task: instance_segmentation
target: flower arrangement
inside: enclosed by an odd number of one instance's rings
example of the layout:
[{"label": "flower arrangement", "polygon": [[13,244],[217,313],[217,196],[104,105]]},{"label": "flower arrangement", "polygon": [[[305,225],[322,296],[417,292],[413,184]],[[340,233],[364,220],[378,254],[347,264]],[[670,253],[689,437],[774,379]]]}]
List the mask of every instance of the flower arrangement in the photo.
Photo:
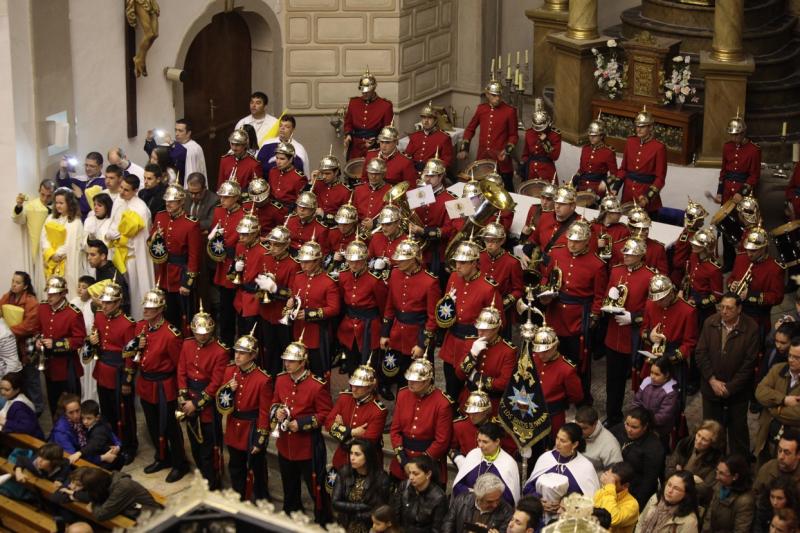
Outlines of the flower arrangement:
[{"label": "flower arrangement", "polygon": [[691,85],[691,75],[690,64],[691,58],[688,56],[676,56],[672,59],[673,65],[670,79],[663,82],[664,96],[663,104],[678,103],[680,106],[688,100],[693,103],[699,102],[699,98],[696,95],[696,88]]},{"label": "flower arrangement", "polygon": [[596,67],[593,74],[598,87],[611,99],[621,98],[623,90],[625,86],[625,66],[619,62],[617,55],[617,49],[618,45],[616,41],[612,39],[607,41],[606,45],[609,50],[609,57],[607,58],[594,47],[591,51],[595,57],[595,63]]}]

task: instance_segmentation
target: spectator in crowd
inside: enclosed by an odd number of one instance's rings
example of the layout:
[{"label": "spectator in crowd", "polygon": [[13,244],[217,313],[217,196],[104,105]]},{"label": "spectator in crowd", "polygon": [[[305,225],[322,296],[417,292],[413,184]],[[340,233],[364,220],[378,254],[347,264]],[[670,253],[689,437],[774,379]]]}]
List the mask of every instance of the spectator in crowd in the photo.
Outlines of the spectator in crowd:
[{"label": "spectator in crowd", "polygon": [[17,348],[17,341],[15,336],[11,330],[5,318],[1,306],[0,308],[0,375],[5,375],[14,372],[14,373],[22,371],[22,365],[19,358]]},{"label": "spectator in crowd", "polygon": [[[84,175],[73,175],[74,169],[70,164],[68,156],[63,157],[60,162],[59,169],[56,176],[55,181],[59,188],[65,188],[73,193],[73,195],[79,205],[78,211],[82,220],[86,218],[90,208],[85,192],[87,188],[94,187],[105,188],[105,179],[102,173],[104,161],[102,155],[98,152],[91,152],[87,154],[84,163]],[[45,275],[46,280],[49,275]]]},{"label": "spectator in crowd", "polygon": [[125,313],[130,313],[130,293],[126,277],[118,271],[117,267],[108,258],[109,250],[105,243],[99,240],[88,240],[86,247],[87,261],[89,265],[94,271],[94,277],[97,283],[106,280],[113,281],[121,287],[123,299],[122,308]]},{"label": "spectator in crowd", "polygon": [[436,474],[436,466],[431,458],[426,455],[419,455],[408,460],[404,469],[408,479],[400,483],[392,503],[399,524],[405,533],[441,533],[443,522],[448,509],[448,500],[443,489],[438,485]]},{"label": "spectator in crowd", "polygon": [[630,484],[637,474],[631,465],[625,462],[617,462],[603,472],[600,477],[601,488],[594,495],[594,507],[605,509],[610,515],[610,523],[607,527],[611,533],[632,533],[639,517],[639,505],[635,498],[629,493]]},{"label": "spectator in crowd", "polygon": [[679,471],[667,479],[660,491],[650,497],[641,514],[635,530],[636,533],[698,533],[698,514],[697,496],[694,481],[692,474],[686,471]]},{"label": "spectator in crowd", "polygon": [[765,508],[761,507],[763,500],[760,496],[765,492],[772,481],[779,477],[785,477],[793,480],[796,485],[800,486],[800,435],[796,429],[787,428],[781,436],[777,445],[777,457],[770,460],[758,469],[753,490],[756,497],[756,502],[759,507],[757,512],[763,512]]},{"label": "spectator in crowd", "polygon": [[[161,171],[163,181],[165,181],[167,185],[170,184],[178,183],[177,172],[169,154],[169,149],[164,146],[158,146],[150,152],[148,164],[158,165]],[[180,184],[184,184],[184,176],[181,176]],[[205,185],[205,177],[203,180]]]},{"label": "spectator in crowd", "polygon": [[397,521],[394,511],[391,505],[381,505],[374,509],[371,515],[372,527],[369,533],[402,533],[402,531],[399,527],[395,525]]},{"label": "spectator in crowd", "polygon": [[371,515],[372,510],[381,505],[388,503],[390,483],[389,478],[378,459],[378,455],[372,442],[357,438],[351,441],[349,447],[349,463],[341,468],[337,474],[336,481],[333,489],[332,506],[337,515],[337,521],[350,533],[360,533],[368,530],[372,520]]},{"label": "spectator in crowd", "polygon": [[694,433],[685,437],[678,442],[673,452],[667,459],[664,478],[669,478],[677,471],[687,471],[695,475],[697,492],[706,502],[710,497],[710,491],[715,479],[716,466],[725,454],[726,449],[724,428],[716,420],[704,420]]},{"label": "spectator in crowd", "polygon": [[797,512],[792,509],[787,508],[778,510],[773,517],[770,523],[770,533],[798,533],[798,519]]},{"label": "spectator in crowd", "polygon": [[756,400],[764,407],[760,415],[756,440],[755,453],[759,460],[763,462],[774,456],[776,439],[787,427],[794,428],[800,428],[800,337],[796,337],[791,340],[788,355],[787,362],[775,364],[758,384],[755,391]]},{"label": "spectator in crowd", "polygon": [[779,477],[772,480],[760,496],[759,501],[755,503],[757,508],[756,517],[753,526],[753,533],[769,533],[770,529],[770,523],[773,517],[779,510],[787,508],[792,509],[798,509],[800,505],[800,499],[798,496],[797,484],[790,478],[786,477]]},{"label": "spectator in crowd", "polygon": [[599,414],[594,407],[586,405],[578,408],[575,417],[575,421],[581,429],[586,442],[586,449],[582,454],[593,463],[598,475],[614,464],[622,461],[622,455],[619,443],[612,433],[599,422]]},{"label": "spectator in crowd", "polygon": [[664,460],[664,449],[657,435],[651,430],[652,424],[652,415],[646,409],[639,407],[634,407],[627,414],[625,421],[613,428],[612,432],[620,443],[624,460],[633,466],[638,476],[631,482],[630,492],[637,500],[641,510],[645,505],[649,498],[656,492],[660,476],[663,470]]},{"label": "spectator in crowd", "polygon": [[513,507],[502,497],[506,487],[502,479],[491,473],[483,473],[476,479],[472,491],[466,491],[454,497],[444,520],[442,531],[446,533],[462,533],[473,531],[469,526],[475,524],[488,528],[499,529],[506,525],[513,516]]},{"label": "spectator in crowd", "polygon": [[215,193],[207,188],[204,175],[197,173],[187,176],[186,181],[187,196],[185,202],[184,211],[191,217],[197,219],[201,229],[205,232],[210,231],[215,206],[219,204],[219,198]]},{"label": "spectator in crowd", "polygon": [[44,435],[38,421],[33,403],[24,393],[24,382],[20,372],[15,372],[4,375],[0,382],[0,395],[6,401],[0,410],[0,431],[7,433],[20,433],[32,436],[44,440]]},{"label": "spectator in crowd", "polygon": [[494,474],[503,484],[502,496],[509,506],[513,506],[519,498],[519,472],[518,465],[514,458],[501,448],[501,440],[505,433],[502,427],[494,422],[487,422],[478,427],[477,447],[471,450],[462,461],[453,483],[452,493],[454,498],[472,489],[480,476],[486,473]]},{"label": "spectator in crowd", "polygon": [[789,321],[782,317],[776,324],[776,328],[771,331],[766,342],[764,354],[759,371],[759,376],[764,377],[775,364],[787,362],[791,339],[798,335],[798,328],[800,328],[800,324],[794,321]]},{"label": "spectator in crowd", "polygon": [[87,400],[82,402],[80,407],[81,421],[85,429],[86,443],[69,456],[69,460],[74,464],[78,459],[83,458],[103,468],[118,470],[122,467],[122,462],[119,458],[120,448],[120,441],[112,431],[111,427],[101,418],[99,404],[93,400]]},{"label": "spectator in crowd", "polygon": [[107,157],[109,164],[118,166],[124,173],[135,175],[141,179],[143,179],[144,174],[144,170],[141,166],[131,162],[124,150],[119,147],[108,149]]},{"label": "spectator in crowd", "polygon": [[55,180],[47,179],[40,182],[37,197],[30,199],[23,193],[17,194],[16,203],[13,210],[12,219],[23,231],[23,247],[24,267],[25,271],[30,273],[36,286],[43,287],[45,281],[40,254],[40,245],[41,231],[47,215],[51,213],[53,196],[56,186]]},{"label": "spectator in crowd", "polygon": [[13,466],[13,477],[0,485],[0,494],[16,500],[38,502],[38,492],[27,483],[33,482],[32,478],[39,478],[60,483],[65,483],[71,470],[70,462],[63,457],[63,450],[57,444],[47,443],[35,450],[24,448],[15,448],[9,454],[7,459]]},{"label": "spectator in crowd", "polygon": [[34,405],[37,416],[44,410],[44,399],[41,387],[40,373],[31,359],[31,352],[29,348],[33,341],[34,335],[39,332],[40,328],[38,317],[38,300],[32,284],[31,277],[26,271],[15,271],[12,277],[10,290],[0,297],[0,306],[8,305],[21,309],[21,320],[12,319],[10,315],[11,309],[9,309],[9,315],[5,317],[11,331],[16,336],[18,354],[22,367],[24,385],[27,395]]},{"label": "spectator in crowd", "polygon": [[500,533],[504,531],[507,533],[534,533],[538,531],[543,517],[544,512],[542,504],[539,499],[534,496],[523,496],[517,503],[516,507],[506,529],[490,529],[488,533]]},{"label": "spectator in crowd", "polygon": [[749,533],[752,527],[755,508],[755,501],[751,490],[752,484],[752,476],[749,463],[744,457],[737,455],[731,455],[718,464],[716,470],[716,482],[713,488],[713,496],[706,510],[703,521],[703,533]]},{"label": "spectator in crowd", "polygon": [[93,517],[99,521],[109,520],[120,514],[135,520],[143,510],[155,511],[161,508],[147,489],[132,479],[130,475],[117,472],[110,473],[98,468],[84,467],[78,469],[80,482],[90,504]]},{"label": "spectator in crowd", "polygon": [[165,209],[165,203],[163,197],[167,184],[163,178],[164,174],[159,166],[151,163],[145,167],[142,180],[143,186],[138,193],[139,198],[145,202],[151,214],[151,222],[157,213]]},{"label": "spectator in crowd", "polygon": [[257,155],[257,159],[261,162],[264,173],[264,176],[268,176],[271,169],[276,166],[275,157],[275,151],[280,143],[285,143],[290,141],[295,150],[295,154],[292,160],[292,164],[296,170],[302,173],[310,173],[311,169],[308,156],[304,147],[294,137],[294,132],[297,126],[295,116],[286,114],[280,117],[280,125],[278,131],[278,136],[261,143],[261,147]]},{"label": "spectator in crowd", "polygon": [[261,146],[267,138],[270,131],[276,123],[278,119],[267,112],[267,108],[269,100],[268,96],[264,93],[260,91],[251,93],[249,106],[250,114],[238,121],[234,129],[239,129],[246,125],[250,125],[255,131],[258,146]]},{"label": "spectator in crowd", "polygon": [[85,258],[83,250],[83,227],[79,205],[74,193],[69,189],[63,187],[56,190],[54,196],[54,208],[52,214],[46,220],[43,228],[40,242],[45,278],[49,279],[52,275],[59,275],[66,279],[68,292],[72,295],[77,294],[78,279],[85,271]]},{"label": "spectator in crowd", "polygon": [[668,357],[661,356],[650,364],[650,375],[643,380],[634,397],[633,406],[645,408],[653,414],[653,424],[652,429],[660,438],[666,449],[668,449],[669,438],[677,420],[680,409],[680,393],[677,382],[673,375],[673,366]]},{"label": "spectator in crowd", "polygon": [[93,199],[93,207],[84,222],[83,234],[84,244],[90,240],[99,240],[103,242],[107,245],[111,241],[108,236],[112,229],[112,212],[114,203],[111,197],[108,193],[102,192],[96,195]]},{"label": "spectator in crowd", "polygon": [[58,400],[56,410],[53,418],[55,422],[48,438],[48,441],[58,444],[67,454],[71,455],[78,451],[85,446],[87,441],[86,430],[82,423],[81,416],[81,411],[80,396],[70,393],[63,393]]}]

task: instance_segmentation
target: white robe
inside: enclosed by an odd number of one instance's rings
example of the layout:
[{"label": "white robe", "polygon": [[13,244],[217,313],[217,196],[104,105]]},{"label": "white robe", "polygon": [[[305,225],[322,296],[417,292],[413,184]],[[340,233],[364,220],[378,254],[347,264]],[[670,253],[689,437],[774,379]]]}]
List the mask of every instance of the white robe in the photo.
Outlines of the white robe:
[{"label": "white robe", "polygon": [[[91,399],[99,402],[97,391],[97,383],[92,374],[95,366],[95,362],[92,358],[87,364],[81,356],[81,363],[83,367],[84,373],[80,380],[82,401]],[[94,324],[94,314],[91,307],[91,300],[83,302],[80,297],[76,296],[70,300],[70,303],[80,309],[82,313],[82,317],[86,328],[87,336],[91,333],[92,328]]]},{"label": "white robe", "polygon": [[[488,462],[484,457],[480,448],[473,448],[460,463],[459,468],[453,483],[453,496],[472,488],[478,476],[487,473],[491,473],[499,477],[506,486],[503,496],[512,507],[520,499],[520,485],[519,466],[510,454],[501,449],[494,461]],[[514,501],[508,501],[510,497]]]},{"label": "white robe", "polygon": [[[78,278],[86,272],[86,263],[84,250],[83,225],[79,216],[69,222],[66,217],[54,218],[52,214],[46,220],[54,220],[62,225],[66,227],[66,236],[65,243],[56,252],[66,256],[65,262],[64,277],[67,283],[68,293],[68,297],[76,296],[78,293]],[[40,260],[43,256],[43,252],[50,248],[50,244],[47,238],[45,227],[43,227],[41,232],[40,247]],[[43,260],[40,262],[44,268]]]},{"label": "white robe", "polygon": [[267,139],[266,135],[278,120],[277,118],[269,114],[265,114],[264,119],[255,119],[252,115],[248,115],[237,122],[235,129],[241,129],[244,125],[249,124],[254,127],[259,148],[263,145],[265,140]]},{"label": "white robe", "polygon": [[24,203],[21,212],[12,214],[12,220],[22,228],[23,236],[22,240],[24,268],[31,276],[33,287],[36,291],[41,291],[45,285],[43,264],[41,258],[40,240],[43,225],[47,215],[46,208],[38,197]]},{"label": "white robe", "polygon": [[208,177],[204,155],[202,148],[198,143],[193,140],[190,140],[182,145],[186,150],[185,170],[186,176],[181,176],[180,179],[184,183],[186,177],[195,172],[198,172],[202,174],[206,177],[206,186],[208,183]]},{"label": "white robe", "polygon": [[131,314],[135,320],[141,320],[143,316],[142,301],[145,293],[155,286],[153,266],[147,248],[147,244],[150,228],[151,215],[147,206],[137,195],[127,202],[120,198],[115,202],[115,208],[117,202],[121,204],[115,215],[114,222],[112,226],[117,234],[121,215],[128,209],[135,211],[145,223],[145,227],[138,234],[128,241],[128,255],[126,265],[127,271],[126,276],[129,286],[131,309]]}]

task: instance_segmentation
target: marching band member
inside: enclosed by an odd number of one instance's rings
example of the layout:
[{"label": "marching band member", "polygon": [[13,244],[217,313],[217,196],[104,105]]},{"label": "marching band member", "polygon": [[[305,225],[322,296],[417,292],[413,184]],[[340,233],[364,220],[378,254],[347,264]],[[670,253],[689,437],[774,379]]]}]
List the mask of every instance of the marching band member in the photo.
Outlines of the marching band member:
[{"label": "marching band member", "polygon": [[[633,208],[628,215],[628,228],[630,232],[630,237],[638,240],[642,242],[646,249],[644,261],[647,266],[665,275],[669,273],[668,263],[665,245],[659,241],[649,238],[649,231],[651,226],[652,220],[647,211],[641,208]],[[613,243],[612,248],[611,264],[615,265],[622,262],[623,249],[628,239],[623,239]]]},{"label": "marching band member", "polygon": [[381,231],[373,235],[368,246],[368,255],[371,259],[371,268],[375,271],[387,272],[386,277],[388,277],[388,273],[391,268],[391,258],[400,243],[404,240],[404,236],[401,225],[401,221],[403,217],[401,209],[394,205],[386,205],[380,211],[377,221],[381,228]]},{"label": "marching band member", "polygon": [[307,179],[304,174],[293,166],[293,160],[296,152],[294,147],[290,141],[279,143],[275,153],[276,166],[269,171],[268,180],[274,200],[279,203],[281,208],[285,209],[287,213],[293,212],[298,195],[303,191],[307,184]]},{"label": "marching band member", "polygon": [[433,384],[433,365],[426,359],[415,359],[404,374],[409,386],[399,389],[390,431],[391,444],[395,453],[390,466],[390,473],[397,481],[406,479],[404,468],[409,459],[421,455],[427,455],[439,465],[439,483],[446,485],[447,478],[446,459],[452,436],[452,407],[450,398]]},{"label": "marching band member", "polygon": [[727,130],[730,140],[723,145],[722,162],[715,201],[720,204],[724,203],[733,198],[735,203],[740,202],[745,196],[749,196],[756,190],[760,176],[761,164],[761,151],[759,146],[746,137],[747,127],[743,118],[739,116],[737,110],[737,115],[728,122]]},{"label": "marching band member", "polygon": [[572,179],[573,187],[578,191],[589,190],[595,193],[597,198],[602,198],[609,190],[608,183],[609,177],[615,177],[618,171],[616,154],[612,148],[605,144],[606,131],[604,122],[599,118],[589,124],[587,131],[589,143],[582,148],[578,170]]},{"label": "marching band member", "polygon": [[270,199],[271,188],[266,179],[258,177],[250,181],[247,189],[248,193],[249,201],[244,203],[242,207],[245,212],[252,212],[257,218],[259,222],[261,237],[265,237],[270,231],[274,227],[282,224],[288,213],[279,202]]},{"label": "marching band member", "polygon": [[302,244],[313,239],[320,245],[323,255],[328,254],[328,229],[325,225],[321,223],[316,214],[318,203],[315,193],[304,191],[296,198],[296,211],[286,219],[285,225],[289,230],[292,236],[291,248],[298,251]]},{"label": "marching band member", "polygon": [[695,233],[690,240],[691,252],[684,275],[681,282],[679,295],[695,306],[698,316],[698,327],[701,328],[706,319],[716,312],[716,305],[723,293],[723,279],[722,268],[716,257],[717,237],[713,228],[702,228]]},{"label": "marching band member", "polygon": [[334,219],[336,226],[330,229],[328,233],[328,248],[332,254],[332,260],[326,269],[330,272],[334,270],[344,262],[344,251],[350,243],[357,239],[368,236],[362,234],[358,228],[358,212],[355,206],[349,202],[339,207],[337,211]]},{"label": "marching band member", "polygon": [[[444,259],[446,247],[453,234],[453,227],[445,206],[446,202],[456,199],[444,186],[444,181],[447,165],[443,159],[439,159],[438,154],[426,162],[422,171],[422,180],[433,189],[435,203],[417,207],[414,211],[422,224],[421,226],[409,221],[409,230],[416,238],[426,241],[428,246],[424,253],[424,263],[429,266],[432,273],[441,278],[444,274],[445,268]],[[452,159],[452,145],[451,147],[451,161]]]},{"label": "marching band member", "polygon": [[258,352],[258,340],[251,334],[240,336],[233,347],[234,360],[225,367],[220,387],[215,395],[218,413],[227,415],[224,442],[228,449],[229,458],[228,469],[230,474],[232,487],[240,496],[241,500],[255,501],[269,497],[267,482],[266,450],[269,430],[270,409],[273,402],[273,380],[254,362]]},{"label": "marching band member", "polygon": [[134,367],[125,370],[128,374],[128,383],[132,384],[136,372],[135,384],[155,454],[154,462],[144,468],[144,473],[151,474],[172,467],[165,480],[169,483],[178,481],[188,472],[182,431],[175,417],[177,407],[177,366],[182,344],[180,331],[164,320],[165,295],[160,289],[154,288],[147,292],[143,302],[144,318],[135,325],[135,339],[126,346],[123,352],[124,357],[133,357]]},{"label": "marching band member", "polygon": [[236,247],[235,261],[233,265],[234,281],[238,281],[235,298],[233,304],[237,314],[238,330],[242,332],[251,330],[256,323],[260,314],[260,288],[255,279],[264,273],[264,261],[268,253],[259,240],[260,228],[257,217],[248,212],[237,224],[236,231],[239,237]]},{"label": "marching band member", "polygon": [[548,256],[555,245],[567,245],[566,232],[573,222],[582,218],[576,212],[576,194],[571,185],[557,187],[554,199],[554,210],[550,212],[543,212],[539,220],[539,224],[533,228],[528,238],[528,242],[523,247],[523,252],[529,259],[535,250],[540,250],[546,264],[549,260]]},{"label": "marching band member", "polygon": [[318,200],[318,205],[316,213],[325,223],[329,227],[333,227],[336,223],[334,219],[338,209],[349,201],[352,191],[342,182],[340,161],[331,152],[322,158],[318,169],[313,171],[311,176],[313,185],[312,190]]},{"label": "marching band member", "polygon": [[438,127],[439,114],[431,101],[421,109],[420,114],[421,129],[409,135],[409,141],[404,153],[412,160],[416,171],[422,171],[429,160],[433,158],[440,159],[442,164],[445,169],[449,168],[453,161],[453,142],[450,136]]},{"label": "marching band member", "polygon": [[[456,467],[460,469],[465,456],[477,446],[478,428],[486,422],[498,422],[498,418],[492,415],[493,407],[488,394],[479,388],[469,394],[463,404],[461,410],[465,415],[454,420],[452,437],[448,456]],[[513,456],[517,452],[517,447],[512,437],[506,431],[501,439],[501,446],[505,451]]]},{"label": "marching band member", "polygon": [[292,340],[292,326],[281,321],[283,316],[282,312],[287,301],[291,295],[291,287],[295,276],[301,268],[298,261],[290,255],[289,250],[291,237],[287,227],[280,225],[272,229],[266,239],[267,256],[262,261],[262,275],[256,276],[256,281],[262,293],[267,293],[270,301],[266,303],[262,301],[260,306],[261,326],[261,336],[264,341],[265,370],[272,376],[276,376],[282,369],[281,355]]},{"label": "marching band member", "polygon": [[391,185],[385,182],[386,168],[386,164],[384,160],[380,158],[375,158],[365,165],[367,176],[367,181],[355,186],[353,194],[353,201],[358,211],[358,216],[361,221],[362,228],[368,232],[372,230],[374,225],[373,219],[377,216],[382,208],[385,204],[384,198],[391,188]]},{"label": "marching band member", "polygon": [[217,391],[224,382],[224,377],[229,360],[229,349],[216,340],[214,335],[215,323],[211,315],[203,311],[202,306],[192,319],[190,327],[194,336],[184,340],[179,357],[177,369],[178,401],[183,416],[187,421],[187,432],[195,465],[208,483],[210,491],[221,488],[222,453],[220,446],[222,439],[221,418],[215,408],[215,401]]},{"label": "marching band member", "polygon": [[704,220],[708,213],[703,206],[689,199],[684,218],[684,228],[676,241],[669,246],[668,255],[670,269],[669,274],[670,278],[675,285],[680,284],[684,276],[692,250],[691,241],[698,230],[703,226]]},{"label": "marching band member", "polygon": [[534,109],[531,128],[526,130],[525,145],[522,156],[521,169],[520,173],[523,180],[534,179],[545,181],[558,185],[558,181],[555,162],[560,155],[561,147],[561,134],[557,129],[553,128],[550,114],[544,108],[542,98],[536,98],[534,102]]},{"label": "marching band member", "polygon": [[497,282],[498,289],[503,296],[503,306],[505,317],[506,329],[504,333],[504,338],[509,339],[511,317],[514,304],[523,294],[523,273],[520,261],[517,257],[507,252],[504,248],[507,234],[503,225],[496,222],[491,222],[482,229],[480,235],[484,243],[484,250],[480,252],[479,265],[479,270]]},{"label": "marching band member", "polygon": [[594,238],[591,243],[592,248],[597,250],[598,255],[606,261],[610,261],[613,253],[612,247],[614,242],[627,239],[630,235],[630,230],[626,225],[620,222],[622,215],[621,206],[618,197],[609,190],[607,190],[606,194],[600,201],[598,217],[591,224],[591,228]]},{"label": "marching band member", "polygon": [[382,128],[377,138],[379,143],[379,148],[374,150],[370,150],[366,153],[362,170],[361,179],[366,181],[367,175],[367,165],[374,159],[382,159],[386,164],[386,169],[385,180],[392,186],[404,181],[412,188],[416,185],[417,173],[410,158],[398,150],[399,131],[391,124]]},{"label": "marching band member", "polygon": [[52,415],[56,410],[58,398],[65,392],[81,395],[80,379],[83,375],[83,369],[78,356],[78,350],[84,342],[86,335],[85,324],[80,309],[67,302],[67,282],[63,277],[53,276],[48,279],[45,291],[46,300],[40,303],[38,309],[38,316],[41,332],[35,343],[35,347],[40,353],[39,367],[44,366],[45,380],[49,405]]},{"label": "marching band member", "polygon": [[326,451],[321,430],[332,408],[332,402],[327,382],[307,370],[308,352],[301,333],[298,341],[291,343],[281,356],[286,370],[276,377],[273,404],[270,412],[273,425],[278,425],[279,435],[276,443],[284,500],[283,511],[288,514],[303,509],[301,498],[301,480],[305,482],[314,503],[316,521],[321,524],[330,523],[329,497],[323,485],[325,480]]},{"label": "marching band member", "polygon": [[260,162],[248,151],[249,143],[248,135],[244,130],[238,129],[232,132],[229,137],[229,141],[230,151],[222,156],[219,164],[218,183],[222,183],[227,180],[234,180],[238,182],[242,190],[246,190],[251,180],[262,177],[264,171]]},{"label": "marching band member", "polygon": [[542,189],[540,193],[539,204],[535,203],[530,207],[525,220],[525,224],[521,230],[520,241],[523,242],[530,236],[534,229],[538,226],[543,214],[553,212],[555,207],[555,202],[556,186],[552,184],[547,184]]},{"label": "marching band member", "polygon": [[387,418],[388,412],[382,402],[376,397],[375,392],[377,382],[375,371],[368,361],[356,368],[349,380],[350,389],[341,391],[325,422],[325,428],[333,438],[338,441],[339,445],[333,455],[332,464],[337,471],[348,462],[348,444],[351,439],[358,438],[368,440],[374,444],[380,455],[380,464],[383,465],[383,433]]},{"label": "marching band member", "polygon": [[359,91],[362,95],[350,98],[344,119],[344,148],[347,153],[347,160],[364,157],[368,149],[372,148],[376,138],[381,129],[392,122],[394,113],[392,102],[376,95],[377,83],[375,77],[367,71],[361,77],[359,81]]}]

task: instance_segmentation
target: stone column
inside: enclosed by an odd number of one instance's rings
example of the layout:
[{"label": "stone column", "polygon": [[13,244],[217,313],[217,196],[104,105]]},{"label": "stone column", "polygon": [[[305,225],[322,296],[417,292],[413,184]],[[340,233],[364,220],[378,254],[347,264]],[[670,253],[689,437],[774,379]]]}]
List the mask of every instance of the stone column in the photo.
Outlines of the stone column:
[{"label": "stone column", "polygon": [[736,62],[744,60],[745,54],[742,45],[742,39],[744,20],[744,0],[716,0],[714,11],[714,28],[711,57],[715,60],[720,61]]},{"label": "stone column", "polygon": [[597,0],[572,0],[569,9],[567,29],[567,36],[573,39],[578,40],[596,39],[599,35],[597,29]]},{"label": "stone column", "polygon": [[541,95],[544,87],[553,84],[555,79],[553,52],[553,47],[548,41],[548,36],[553,33],[565,32],[567,25],[569,0],[546,0],[539,8],[524,11],[526,15],[532,22],[534,27],[533,36],[533,93]]}]

